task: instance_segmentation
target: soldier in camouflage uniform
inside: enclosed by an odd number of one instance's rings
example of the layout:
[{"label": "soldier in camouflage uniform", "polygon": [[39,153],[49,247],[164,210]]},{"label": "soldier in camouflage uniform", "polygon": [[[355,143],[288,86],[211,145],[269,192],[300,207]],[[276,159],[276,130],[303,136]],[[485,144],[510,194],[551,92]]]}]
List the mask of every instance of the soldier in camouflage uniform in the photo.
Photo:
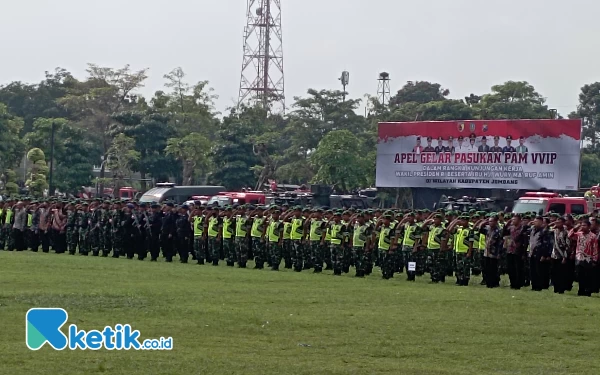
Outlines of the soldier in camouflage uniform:
[{"label": "soldier in camouflage uniform", "polygon": [[252,218],[252,222],[250,234],[252,241],[252,247],[255,258],[255,269],[264,269],[264,263],[267,262],[267,248],[265,239],[266,227],[266,219],[264,216],[264,209],[261,207],[257,207],[254,217]]},{"label": "soldier in camouflage uniform", "polygon": [[310,243],[310,249],[312,261],[314,268],[314,272],[318,273],[322,272],[324,252],[323,248],[324,244],[326,227],[326,222],[322,220],[322,210],[315,210],[308,218],[305,222],[305,231],[308,235]]},{"label": "soldier in camouflage uniform", "polygon": [[[290,269],[293,267],[292,256],[292,252],[291,231],[292,227],[291,218],[287,217],[283,219],[284,230],[283,234],[282,257],[284,261],[284,266],[286,269]],[[329,263],[330,263],[330,260],[325,260]]]},{"label": "soldier in camouflage uniform", "polygon": [[412,212],[407,214],[403,221],[399,225],[400,234],[399,236],[402,240],[402,259],[407,270],[407,281],[415,281],[416,271],[416,266],[414,271],[409,271],[409,263],[417,263],[417,258],[416,256],[419,239],[422,237],[421,228],[415,220],[415,214]]},{"label": "soldier in camouflage uniform", "polygon": [[344,263],[344,247],[347,240],[346,234],[349,232],[345,225],[342,224],[341,217],[341,212],[337,212],[334,214],[333,221],[328,225],[330,226],[331,240],[331,252],[333,271],[334,269],[334,275],[341,276],[343,271]]},{"label": "soldier in camouflage uniform", "polygon": [[222,221],[221,236],[223,249],[226,257],[227,266],[234,267],[236,261],[235,240],[235,218],[233,215],[233,210],[231,207],[227,207]]},{"label": "soldier in camouflage uniform", "polygon": [[423,230],[422,243],[427,244],[428,257],[428,261],[430,265],[430,272],[432,283],[445,282],[446,272],[446,257],[444,251],[446,251],[447,241],[447,232],[442,223],[443,217],[439,214],[435,214],[433,220],[429,219],[424,223]]},{"label": "soldier in camouflage uniform", "polygon": [[88,237],[89,239],[90,247],[93,256],[99,256],[100,250],[100,230],[99,226],[101,218],[101,210],[98,201],[94,201],[90,206],[90,225]]},{"label": "soldier in camouflage uniform", "polygon": [[113,209],[111,215],[111,241],[113,248],[113,258],[118,258],[122,255],[125,255],[123,248],[123,228],[121,227],[124,220],[124,213],[121,206],[121,202],[114,202]]},{"label": "soldier in camouflage uniform", "polygon": [[378,244],[377,244],[381,256],[380,265],[383,279],[388,279],[392,278],[394,273],[398,249],[397,248],[397,243],[400,232],[397,228],[396,222],[394,224],[392,215],[387,211],[383,216],[379,226]]},{"label": "soldier in camouflage uniform", "polygon": [[79,237],[77,229],[77,210],[74,204],[70,203],[67,207],[67,226],[66,235],[67,249],[70,255],[75,255],[77,249]]},{"label": "soldier in camouflage uniform", "polygon": [[100,220],[98,224],[99,242],[99,248],[102,253],[102,257],[108,257],[112,250],[111,231],[111,212],[110,207],[108,201],[104,201],[100,210]]},{"label": "soldier in camouflage uniform", "polygon": [[461,217],[448,227],[449,234],[456,234],[456,239],[454,243],[454,246],[456,261],[455,271],[457,280],[455,284],[462,286],[468,286],[470,278],[471,264],[473,250],[473,246],[475,239],[473,235],[473,231],[469,225],[469,216],[466,215]]},{"label": "soldier in camouflage uniform", "polygon": [[249,247],[250,222],[248,216],[246,215],[245,208],[241,207],[237,213],[235,224],[236,224],[235,239],[236,257],[238,264],[238,268],[246,268],[247,264]]},{"label": "soldier in camouflage uniform", "polygon": [[356,221],[355,219],[352,240],[352,253],[356,270],[356,277],[364,277],[366,270],[368,254],[366,250],[370,247],[371,232],[372,228],[369,223],[365,222],[365,214],[361,212],[356,215]]},{"label": "soldier in camouflage uniform", "polygon": [[276,209],[273,211],[268,223],[266,234],[267,239],[268,243],[268,251],[271,258],[271,269],[278,272],[282,257],[284,225],[280,218],[280,211]]},{"label": "soldier in camouflage uniform", "polygon": [[195,207],[190,216],[190,222],[191,222],[194,240],[193,241],[193,250],[196,256],[197,264],[201,265],[205,264],[206,254],[206,245],[205,247],[206,238],[204,230],[204,216],[202,211],[199,207]]},{"label": "soldier in camouflage uniform", "polygon": [[88,203],[83,203],[80,208],[77,214],[77,226],[76,226],[79,237],[78,239],[79,255],[87,256],[90,250],[90,242],[89,235],[91,215],[90,215]]}]

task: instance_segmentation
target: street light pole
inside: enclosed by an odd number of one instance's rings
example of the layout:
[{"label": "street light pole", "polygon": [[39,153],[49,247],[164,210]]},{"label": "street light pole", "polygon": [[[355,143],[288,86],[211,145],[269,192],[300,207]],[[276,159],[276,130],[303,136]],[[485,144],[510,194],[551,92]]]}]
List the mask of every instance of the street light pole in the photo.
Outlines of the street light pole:
[{"label": "street light pole", "polygon": [[49,186],[48,193],[49,197],[54,195],[53,174],[54,145],[55,131],[55,122],[53,121],[51,125],[51,129],[50,150],[50,157],[49,178]]}]

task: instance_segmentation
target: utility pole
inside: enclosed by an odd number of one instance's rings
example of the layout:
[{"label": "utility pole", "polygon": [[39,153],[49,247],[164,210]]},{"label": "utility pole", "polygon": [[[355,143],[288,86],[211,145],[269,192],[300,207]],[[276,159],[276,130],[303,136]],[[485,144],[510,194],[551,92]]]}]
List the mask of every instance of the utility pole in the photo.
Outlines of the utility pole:
[{"label": "utility pole", "polygon": [[379,75],[378,82],[378,91],[377,91],[379,103],[380,102],[384,107],[386,103],[386,99],[389,100],[390,96],[390,82],[389,73],[385,72],[381,72]]},{"label": "utility pole", "polygon": [[349,72],[347,71],[343,71],[341,76],[339,79],[341,82],[343,89],[343,102],[345,102],[346,96],[346,88],[349,83]]},{"label": "utility pole", "polygon": [[53,121],[51,125],[50,149],[50,157],[49,178],[49,184],[48,195],[53,197],[54,193],[53,174],[54,154],[54,150],[55,128],[55,122]]}]

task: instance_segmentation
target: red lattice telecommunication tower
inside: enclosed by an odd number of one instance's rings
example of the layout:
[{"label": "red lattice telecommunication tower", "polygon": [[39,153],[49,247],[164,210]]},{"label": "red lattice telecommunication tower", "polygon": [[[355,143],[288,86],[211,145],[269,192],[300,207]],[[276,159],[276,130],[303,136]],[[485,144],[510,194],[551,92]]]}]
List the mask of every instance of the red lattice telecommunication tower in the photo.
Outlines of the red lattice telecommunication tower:
[{"label": "red lattice telecommunication tower", "polygon": [[247,10],[246,14],[247,22],[244,31],[244,43],[238,105],[242,103],[252,105],[258,104],[272,112],[283,112],[285,108],[284,83],[283,52],[283,45],[281,19],[281,0],[247,0]]}]

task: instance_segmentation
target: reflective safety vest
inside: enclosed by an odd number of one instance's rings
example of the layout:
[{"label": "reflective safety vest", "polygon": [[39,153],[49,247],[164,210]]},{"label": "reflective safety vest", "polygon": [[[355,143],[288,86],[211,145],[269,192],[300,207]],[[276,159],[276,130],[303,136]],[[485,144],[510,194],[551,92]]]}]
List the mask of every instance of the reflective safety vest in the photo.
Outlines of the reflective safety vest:
[{"label": "reflective safety vest", "polygon": [[277,220],[279,221],[272,221],[269,225],[268,230],[267,228],[268,240],[271,243],[275,243],[279,242],[280,239],[279,228],[281,224],[281,221]]},{"label": "reflective safety vest", "polygon": [[194,224],[194,236],[197,237],[202,236],[203,232],[203,219],[205,219],[201,216],[195,216],[194,219],[193,226]]},{"label": "reflective safety vest", "polygon": [[470,229],[468,228],[460,228],[457,232],[457,239],[455,245],[455,251],[458,253],[467,253],[469,249],[469,245],[468,240],[465,244],[465,240],[467,240],[470,234]]},{"label": "reflective safety vest", "polygon": [[283,238],[284,240],[288,240],[291,239],[291,235],[292,223],[290,222],[284,222],[284,229]]},{"label": "reflective safety vest", "polygon": [[339,224],[333,224],[331,228],[331,244],[334,245],[341,245],[342,243],[343,236],[342,229],[342,225],[341,223]]},{"label": "reflective safety vest", "polygon": [[222,233],[222,237],[225,239],[230,239],[234,236],[233,229],[233,222],[231,218],[225,217],[223,220]]},{"label": "reflective safety vest", "polygon": [[415,245],[414,233],[415,233],[418,227],[419,226],[415,224],[411,225],[407,224],[405,226],[405,230],[403,240],[403,246],[407,246],[412,247]]},{"label": "reflective safety vest", "polygon": [[369,227],[367,223],[362,225],[356,225],[354,229],[353,236],[353,247],[359,247],[361,248],[365,246],[367,241],[366,231]]},{"label": "reflective safety vest", "polygon": [[323,231],[322,227],[323,225],[323,221],[321,220],[312,220],[310,224],[310,241],[320,241],[322,237]]},{"label": "reflective safety vest", "polygon": [[294,218],[292,219],[291,238],[293,240],[301,240],[303,236],[303,220],[301,219]]},{"label": "reflective safety vest", "polygon": [[10,209],[9,208],[6,212],[5,222],[3,223],[8,224],[10,224],[12,219],[13,213],[14,212]]},{"label": "reflective safety vest", "polygon": [[251,230],[251,237],[257,238],[261,238],[263,233],[263,227],[264,221],[265,219],[261,217],[262,218],[254,218],[254,219]]},{"label": "reflective safety vest", "polygon": [[239,215],[236,219],[236,237],[245,238],[247,234],[246,228],[247,218],[244,216]]},{"label": "reflective safety vest", "polygon": [[378,248],[385,251],[390,249],[391,241],[391,234],[393,229],[390,225],[390,227],[382,227],[380,230],[379,235]]},{"label": "reflective safety vest", "polygon": [[485,250],[486,246],[486,237],[485,235],[480,233],[479,236],[479,250]]},{"label": "reflective safety vest", "polygon": [[[331,240],[331,234],[329,226],[328,225],[326,231],[325,240],[326,242],[330,242]],[[324,222],[328,223],[328,221],[326,221]]]},{"label": "reflective safety vest", "polygon": [[4,209],[0,208],[0,217],[1,219]]},{"label": "reflective safety vest", "polygon": [[438,250],[441,248],[441,244],[436,241],[436,237],[439,237],[443,231],[444,230],[443,226],[436,227],[432,225],[429,230],[427,248],[431,250]]},{"label": "reflective safety vest", "polygon": [[33,215],[32,214],[28,214],[27,217],[27,227],[31,227],[32,225],[32,219]]},{"label": "reflective safety vest", "polygon": [[212,217],[209,219],[208,226],[208,236],[211,237],[217,237],[218,235],[218,227],[217,229],[218,223],[218,218]]}]

